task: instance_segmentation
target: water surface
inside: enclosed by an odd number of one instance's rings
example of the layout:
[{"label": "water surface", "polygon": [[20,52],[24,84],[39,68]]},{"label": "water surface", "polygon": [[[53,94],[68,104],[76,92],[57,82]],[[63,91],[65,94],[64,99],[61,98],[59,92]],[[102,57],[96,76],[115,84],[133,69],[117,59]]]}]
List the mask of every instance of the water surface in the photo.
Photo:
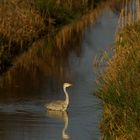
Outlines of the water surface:
[{"label": "water surface", "polygon": [[[101,17],[100,17],[95,25],[92,25],[86,29],[83,37],[81,46],[78,50],[72,50],[64,55],[57,55],[49,59],[49,57],[42,60],[37,59],[38,69],[34,70],[34,66],[32,63],[31,67],[26,66],[28,69],[20,68],[16,66],[11,69],[11,75],[8,73],[1,77],[1,80],[4,86],[0,88],[0,125],[1,123],[0,132],[0,139],[5,140],[60,140],[64,139],[79,140],[98,140],[101,136],[99,128],[99,124],[101,119],[102,113],[102,108],[100,103],[98,99],[93,95],[97,89],[96,85],[96,81],[97,77],[94,66],[94,57],[99,55],[105,50],[109,50],[114,40],[114,36],[116,29],[117,20],[117,16],[108,8]],[[44,105],[52,100],[60,99],[64,99],[64,96],[62,88],[63,82],[69,82],[73,84],[68,90],[70,98],[70,104],[67,112],[49,112],[45,109]],[[12,81],[8,85],[6,81],[7,80],[2,80],[6,76],[9,81]],[[30,59],[29,62],[34,61]],[[75,47],[77,44],[80,45],[75,43]]]}]

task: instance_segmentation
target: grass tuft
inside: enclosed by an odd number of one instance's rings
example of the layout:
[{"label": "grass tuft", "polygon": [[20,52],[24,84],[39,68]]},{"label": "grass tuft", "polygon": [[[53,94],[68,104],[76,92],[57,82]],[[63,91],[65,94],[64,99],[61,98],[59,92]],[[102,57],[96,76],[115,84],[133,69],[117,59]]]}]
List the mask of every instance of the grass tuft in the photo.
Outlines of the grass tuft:
[{"label": "grass tuft", "polygon": [[[31,7],[26,1],[22,2],[21,2],[18,0],[9,0],[11,1],[6,1],[6,3],[2,4],[0,4],[0,34],[3,39],[3,41],[8,41],[9,43],[10,44],[13,42],[19,45],[20,44],[21,44],[24,42],[30,41],[34,38],[37,38],[39,34],[41,34],[42,31],[44,31],[45,27],[43,19],[39,14],[39,13],[32,8]],[[9,48],[10,46],[9,44]]]},{"label": "grass tuft", "polygon": [[119,32],[118,36],[119,40],[116,41],[115,52],[116,50],[115,54],[112,59],[108,61],[108,67],[107,67],[105,72],[101,78],[100,81],[99,90],[97,94],[98,97],[102,100],[103,100],[104,110],[103,119],[101,124],[101,128],[103,135],[103,139],[106,140],[110,139],[115,140],[131,140],[138,139],[140,136],[140,81],[140,39],[139,41],[140,35],[140,22],[137,23],[126,27],[124,29]]}]

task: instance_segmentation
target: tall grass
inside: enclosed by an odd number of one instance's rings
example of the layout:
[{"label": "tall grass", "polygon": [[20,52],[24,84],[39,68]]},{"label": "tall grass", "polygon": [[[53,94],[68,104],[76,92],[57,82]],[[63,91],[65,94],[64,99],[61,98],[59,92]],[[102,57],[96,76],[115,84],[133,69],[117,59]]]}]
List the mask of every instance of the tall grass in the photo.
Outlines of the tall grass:
[{"label": "tall grass", "polygon": [[39,14],[39,13],[32,8],[24,1],[25,2],[21,2],[18,0],[10,0],[3,4],[0,4],[0,34],[3,38],[4,42],[5,40],[9,41],[9,43],[13,42],[18,44],[22,44],[22,42],[31,41],[32,39],[37,37],[45,28],[44,24],[43,19]]},{"label": "tall grass", "polygon": [[120,16],[119,25],[119,29],[117,33],[115,47],[115,53],[113,57],[108,61],[108,65],[105,71],[101,77],[100,76],[100,80],[99,89],[97,95],[103,102],[104,111],[103,114],[103,118],[101,123],[102,139],[107,140],[135,140],[139,139],[140,135],[140,121],[139,123],[140,117],[140,61],[140,39],[139,41],[140,35],[140,26],[139,15],[140,11],[139,8],[140,0],[124,0],[122,3],[122,8]]},{"label": "tall grass", "polygon": [[[50,36],[55,38],[54,46],[58,47],[60,51],[67,46],[66,44],[70,42],[72,36],[76,33],[80,32],[86,28],[86,26],[95,21],[98,14],[96,13],[101,13],[99,7],[95,11],[90,11],[91,4],[96,5],[94,0],[93,1],[87,0],[80,0],[76,1],[72,0],[32,0],[30,1],[26,0],[22,1],[18,0],[5,0],[0,2],[0,52],[1,50],[0,57],[0,71],[4,71],[4,64],[7,68],[7,66],[11,65],[11,61],[13,57],[21,52],[26,51],[33,41],[39,38],[46,33]],[[69,23],[69,25],[62,28],[64,29],[59,28]],[[75,23],[71,22],[75,19]],[[56,31],[58,33],[55,37]],[[103,7],[103,3],[102,5],[101,7]],[[82,17],[81,21],[80,17]],[[82,18],[83,13],[84,15]]]},{"label": "tall grass", "polygon": [[46,29],[44,22],[44,20],[39,13],[39,11],[36,11],[34,7],[35,6],[31,6],[31,3],[25,0],[24,1],[16,0],[5,0],[0,2],[0,72],[4,70],[11,65],[11,62],[12,58],[20,52],[27,49],[28,48],[28,44],[32,42],[36,39],[40,37],[40,36]]},{"label": "tall grass", "polygon": [[119,20],[119,28],[122,28],[128,25],[135,23],[135,22],[140,20],[140,1],[138,0],[122,0],[122,5],[121,3],[122,7]]},{"label": "tall grass", "polygon": [[94,0],[76,0],[78,1],[72,0],[35,0],[35,4],[37,9],[40,11],[41,15],[45,17],[46,20],[45,21],[47,25],[59,26],[59,27],[70,23],[74,20],[80,17],[92,8],[93,9],[95,7],[96,3],[99,3],[99,0],[98,2]]},{"label": "tall grass", "polygon": [[56,38],[56,45],[60,50],[64,48],[66,45],[67,44],[70,42],[74,35],[79,33],[81,34],[85,29],[85,28],[91,24],[94,24],[96,21],[97,17],[101,14],[103,10],[108,7],[110,2],[102,2],[101,4],[100,2],[100,6],[99,4],[95,9],[91,10],[86,14],[84,15],[79,19],[78,19],[73,23],[63,27],[61,31],[60,29],[56,35],[55,40]]},{"label": "tall grass", "polygon": [[132,25],[127,26],[117,34],[120,38],[121,36],[121,40],[116,41],[115,50],[116,50],[115,54],[112,59],[108,62],[108,67],[107,67],[105,72],[101,78],[100,81],[100,85],[99,90],[97,94],[99,98],[103,101],[104,108],[103,119],[101,125],[101,129],[103,134],[103,138],[101,139],[108,140],[135,140],[139,139],[140,135],[140,46],[140,39],[139,41],[140,35],[140,22],[137,23]]},{"label": "tall grass", "polygon": [[[28,50],[28,51],[24,53],[19,57],[18,56],[16,60],[15,58],[14,67],[10,69],[2,79],[1,84],[2,87],[7,87],[8,84],[11,85],[11,83],[15,83],[20,75],[24,75],[24,73],[30,75],[29,77],[32,79],[36,78],[39,72],[43,73],[47,75],[54,75],[59,78],[57,79],[62,79],[65,77],[66,73],[64,67],[65,63],[66,63],[68,58],[71,51],[74,51],[79,57],[81,50],[81,45],[83,36],[83,32],[87,26],[96,22],[96,18],[101,14],[104,9],[108,7],[110,3],[108,2],[104,2],[100,4],[102,5],[97,6],[96,9],[90,11],[79,19],[75,20],[75,22],[65,26],[58,31],[55,36],[50,34],[40,40],[34,42],[32,46]],[[67,74],[67,78],[69,77]]]}]

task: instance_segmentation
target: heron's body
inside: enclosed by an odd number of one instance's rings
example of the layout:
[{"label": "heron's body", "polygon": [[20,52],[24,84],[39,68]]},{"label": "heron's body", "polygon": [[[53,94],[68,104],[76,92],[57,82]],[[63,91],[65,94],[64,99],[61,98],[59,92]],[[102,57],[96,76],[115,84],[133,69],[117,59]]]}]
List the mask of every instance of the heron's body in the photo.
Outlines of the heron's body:
[{"label": "heron's body", "polygon": [[66,98],[65,100],[60,100],[52,102],[46,105],[46,108],[50,110],[63,111],[65,111],[67,108],[69,104],[69,98],[68,94],[66,90],[67,86],[68,87],[72,85],[68,83],[64,83],[63,88]]},{"label": "heron's body", "polygon": [[47,109],[52,110],[61,111],[65,111],[66,110],[68,105],[65,103],[65,101],[58,100],[60,101],[55,101],[48,104],[47,105]]}]

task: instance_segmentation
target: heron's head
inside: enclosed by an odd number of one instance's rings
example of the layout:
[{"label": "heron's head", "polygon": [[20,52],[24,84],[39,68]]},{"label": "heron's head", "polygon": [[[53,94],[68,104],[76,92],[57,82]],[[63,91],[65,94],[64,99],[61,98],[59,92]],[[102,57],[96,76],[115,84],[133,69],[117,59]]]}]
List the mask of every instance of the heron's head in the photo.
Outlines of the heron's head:
[{"label": "heron's head", "polygon": [[62,86],[66,87],[64,88],[69,87],[73,85],[69,83],[64,83],[64,85]]}]

